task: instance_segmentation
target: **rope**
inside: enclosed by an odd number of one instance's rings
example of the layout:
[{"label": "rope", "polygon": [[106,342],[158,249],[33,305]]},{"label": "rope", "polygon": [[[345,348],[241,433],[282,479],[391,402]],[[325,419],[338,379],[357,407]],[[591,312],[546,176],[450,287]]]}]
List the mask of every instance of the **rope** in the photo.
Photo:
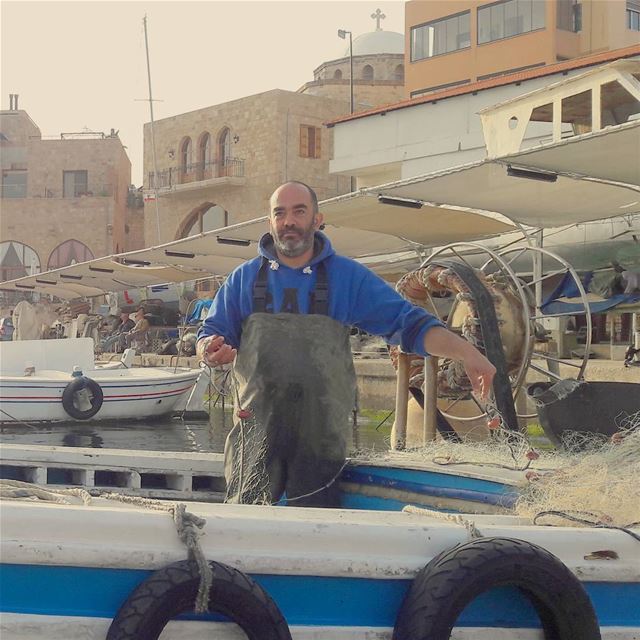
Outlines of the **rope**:
[{"label": "rope", "polygon": [[[178,535],[183,544],[187,547],[189,559],[196,563],[200,577],[200,581],[195,603],[195,613],[204,613],[208,611],[208,605],[213,576],[212,570],[205,557],[199,542],[201,531],[206,524],[206,520],[187,511],[184,503],[166,503],[156,500],[132,496],[127,496],[115,493],[104,493],[99,496],[111,500],[155,510],[168,512],[172,515]],[[39,500],[60,504],[72,504],[64,496],[74,496],[83,500],[84,507],[92,503],[92,496],[85,490],[81,488],[57,489],[45,489],[34,484],[13,480],[2,479],[0,483],[0,498],[4,500]]]},{"label": "rope", "polygon": [[[574,515],[569,512],[552,510],[548,510],[537,513],[532,520],[534,525],[538,524],[537,519],[547,516],[554,516],[563,519],[597,528],[603,528],[617,530],[624,532],[639,542],[640,542],[640,536],[629,529],[638,525],[638,522],[630,523],[624,526],[618,526],[609,524],[599,519],[591,519],[580,517],[580,515]],[[583,514],[597,518],[597,515],[590,512],[585,512],[577,511],[576,514]],[[554,526],[550,524],[543,524],[539,526]]]},{"label": "rope", "polygon": [[73,488],[45,489],[33,484],[16,480],[2,479],[0,482],[0,497],[4,500],[17,500],[32,499],[61,504],[70,504],[72,503],[63,496],[74,496],[80,498],[85,506],[89,505],[92,500],[91,495],[85,490],[81,488]]},{"label": "rope", "polygon": [[412,514],[432,517],[437,519],[449,521],[461,526],[465,527],[471,540],[483,537],[483,535],[472,520],[462,517],[462,515],[445,513],[412,505],[406,505],[402,510],[402,512]]},{"label": "rope", "polygon": [[33,429],[38,429],[38,426],[24,421],[17,418],[13,416],[4,410],[0,408],[0,412],[5,415],[13,421]]}]

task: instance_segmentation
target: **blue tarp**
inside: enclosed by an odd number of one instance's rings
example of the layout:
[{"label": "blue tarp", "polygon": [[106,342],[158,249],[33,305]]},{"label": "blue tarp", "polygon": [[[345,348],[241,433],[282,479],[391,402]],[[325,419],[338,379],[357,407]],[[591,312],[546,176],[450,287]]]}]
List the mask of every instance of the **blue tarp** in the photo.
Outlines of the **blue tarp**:
[{"label": "blue tarp", "polygon": [[[584,312],[584,307],[580,300],[580,294],[577,286],[572,276],[567,272],[555,289],[546,299],[541,306],[542,312],[547,315],[560,314],[579,314]],[[640,302],[640,293],[632,294],[618,294],[597,302],[590,301],[589,305],[591,313],[599,313],[606,312],[621,304]],[[589,272],[581,276],[581,280],[586,292],[589,291],[589,286],[593,278],[593,272]],[[575,303],[558,300],[561,298],[575,298]]]}]

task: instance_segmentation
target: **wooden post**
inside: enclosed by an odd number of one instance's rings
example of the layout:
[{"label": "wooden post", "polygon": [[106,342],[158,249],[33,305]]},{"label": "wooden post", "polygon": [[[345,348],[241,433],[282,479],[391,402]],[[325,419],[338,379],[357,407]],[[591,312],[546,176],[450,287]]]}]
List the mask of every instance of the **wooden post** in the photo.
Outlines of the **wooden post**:
[{"label": "wooden post", "polygon": [[424,377],[425,381],[424,390],[424,404],[423,441],[423,445],[436,439],[437,423],[437,384],[438,358],[432,356],[424,359]]},{"label": "wooden post", "polygon": [[406,353],[398,352],[398,359],[396,396],[395,419],[391,434],[391,446],[392,450],[404,450],[406,443],[407,421],[409,382],[409,357]]}]

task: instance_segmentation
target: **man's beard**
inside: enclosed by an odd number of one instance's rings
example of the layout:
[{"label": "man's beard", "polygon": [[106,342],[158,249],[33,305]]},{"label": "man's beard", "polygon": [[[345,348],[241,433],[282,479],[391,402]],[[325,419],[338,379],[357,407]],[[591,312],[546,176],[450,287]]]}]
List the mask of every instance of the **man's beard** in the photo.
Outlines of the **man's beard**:
[{"label": "man's beard", "polygon": [[283,239],[277,233],[272,232],[275,247],[279,252],[288,257],[292,258],[300,256],[313,246],[314,236],[315,231],[312,224],[308,229],[304,230],[299,228],[293,228],[287,229],[282,232],[282,236],[292,232],[298,234],[295,238]]}]

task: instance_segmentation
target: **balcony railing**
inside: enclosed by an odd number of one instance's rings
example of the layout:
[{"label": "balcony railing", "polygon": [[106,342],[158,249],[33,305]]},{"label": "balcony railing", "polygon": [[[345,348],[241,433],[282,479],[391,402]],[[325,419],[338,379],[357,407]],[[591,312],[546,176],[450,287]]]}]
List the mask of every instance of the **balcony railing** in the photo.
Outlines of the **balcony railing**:
[{"label": "balcony railing", "polygon": [[92,198],[109,197],[113,197],[114,193],[114,188],[112,184],[82,185],[75,185],[75,188],[69,189],[66,193],[62,187],[55,188],[46,186],[32,191],[28,194],[26,185],[8,185],[2,185],[1,197],[5,199],[10,198],[78,198],[87,197]]},{"label": "balcony railing", "polygon": [[149,173],[149,189],[168,189],[180,185],[218,178],[229,177],[244,177],[244,160],[236,158],[227,158],[224,162],[214,161],[210,162],[189,164],[170,168],[156,173],[152,172]]}]

